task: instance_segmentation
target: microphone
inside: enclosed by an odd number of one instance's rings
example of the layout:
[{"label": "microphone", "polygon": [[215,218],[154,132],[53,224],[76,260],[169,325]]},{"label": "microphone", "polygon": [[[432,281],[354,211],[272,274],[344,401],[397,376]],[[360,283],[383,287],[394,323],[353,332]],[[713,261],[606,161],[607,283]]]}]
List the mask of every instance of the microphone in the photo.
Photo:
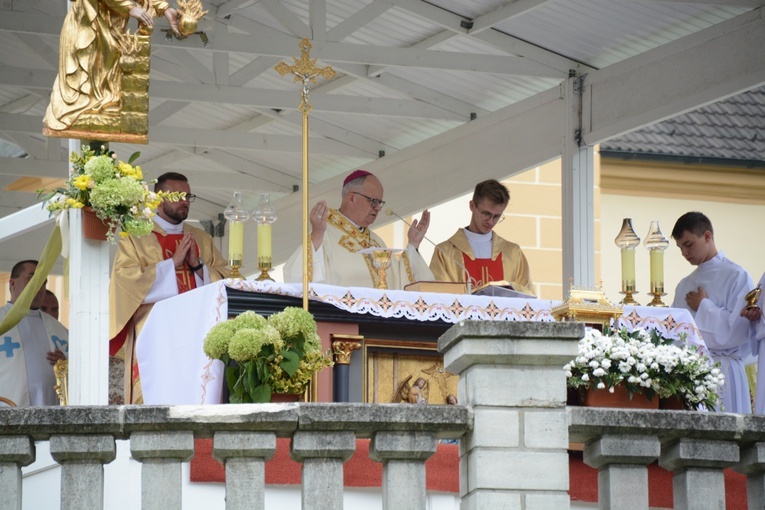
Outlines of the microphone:
[{"label": "microphone", "polygon": [[[467,294],[472,294],[472,279],[466,267],[459,261],[450,256],[447,252],[440,247],[426,236],[422,237],[429,242],[434,248],[447,258],[456,264],[459,268],[463,270],[466,276],[466,281],[465,279]],[[412,228],[412,224],[396,213],[390,207],[385,211],[385,215],[390,216],[394,216]]]}]

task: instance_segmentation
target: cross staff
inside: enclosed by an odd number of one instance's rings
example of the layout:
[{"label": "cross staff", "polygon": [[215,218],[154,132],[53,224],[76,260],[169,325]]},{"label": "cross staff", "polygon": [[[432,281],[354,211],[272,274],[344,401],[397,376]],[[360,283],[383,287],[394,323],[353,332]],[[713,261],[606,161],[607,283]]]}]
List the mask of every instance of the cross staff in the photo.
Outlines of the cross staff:
[{"label": "cross staff", "polygon": [[309,54],[312,46],[307,37],[300,41],[301,58],[293,58],[295,64],[291,66],[284,62],[280,62],[274,69],[282,76],[293,73],[295,82],[302,82],[301,102],[299,108],[303,115],[302,130],[303,152],[303,192],[302,196],[303,210],[303,308],[308,311],[308,256],[311,245],[308,229],[308,153],[308,117],[312,107],[309,100],[309,83],[317,84],[316,77],[321,76],[329,80],[335,76],[335,71],[329,66],[322,68],[316,66],[316,59],[311,59]]}]

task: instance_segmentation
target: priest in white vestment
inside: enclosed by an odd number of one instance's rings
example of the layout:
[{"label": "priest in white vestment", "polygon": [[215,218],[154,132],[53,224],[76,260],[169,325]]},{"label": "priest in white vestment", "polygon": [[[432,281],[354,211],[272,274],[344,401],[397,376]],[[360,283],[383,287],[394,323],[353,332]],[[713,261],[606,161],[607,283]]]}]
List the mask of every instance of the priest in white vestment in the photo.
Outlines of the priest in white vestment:
[{"label": "priest in white vestment", "polygon": [[[55,390],[56,381],[52,365],[60,359],[66,359],[65,351],[68,351],[68,330],[54,318],[39,309],[45,297],[46,287],[43,283],[32,300],[30,308],[16,325],[0,336],[0,396],[6,404],[21,406],[31,406],[58,405],[59,400]],[[4,319],[34,275],[38,261],[28,260],[17,263],[12,270],[9,281],[11,301],[0,309],[0,323]]]},{"label": "priest in white vestment", "polygon": [[753,355],[749,338],[749,326],[739,315],[745,301],[744,297],[753,287],[753,280],[742,267],[729,260],[716,248],[711,221],[700,212],[689,212],[678,219],[671,234],[685,259],[697,268],[691,274],[681,280],[676,289],[673,307],[689,309],[714,361],[720,363],[725,379],[722,398],[722,411],[744,414],[751,414],[751,400],[748,381],[745,371],[745,364]]},{"label": "priest in white vestment", "polygon": [[[355,170],[344,180],[340,209],[330,209],[325,201],[318,202],[310,212],[311,231],[310,236],[312,246],[309,252],[308,270],[310,282],[349,287],[379,287],[379,278],[372,254],[359,251],[371,248],[384,248],[386,243],[369,229],[384,205],[382,184],[374,175],[364,170]],[[402,289],[406,285],[419,281],[433,281],[434,277],[427,264],[418,251],[419,245],[426,234],[431,214],[426,210],[419,221],[414,219],[408,233],[408,245],[402,253],[393,255],[391,265],[386,271],[387,289]],[[303,278],[302,246],[290,257],[284,268],[284,282],[301,282]]]}]

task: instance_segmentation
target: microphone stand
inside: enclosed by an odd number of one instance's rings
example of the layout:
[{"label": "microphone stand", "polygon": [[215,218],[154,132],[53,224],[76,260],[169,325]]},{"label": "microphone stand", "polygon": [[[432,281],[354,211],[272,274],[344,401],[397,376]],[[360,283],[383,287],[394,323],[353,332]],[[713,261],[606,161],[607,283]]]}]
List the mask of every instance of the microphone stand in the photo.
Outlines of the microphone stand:
[{"label": "microphone stand", "polygon": [[[456,264],[459,268],[463,270],[466,276],[466,281],[465,279],[467,293],[468,295],[472,294],[472,279],[466,267],[461,263],[452,257],[444,250],[426,236],[422,237],[444,256]],[[412,228],[411,222],[409,222],[389,208],[384,212],[388,216],[394,216],[403,222],[411,228]]]}]

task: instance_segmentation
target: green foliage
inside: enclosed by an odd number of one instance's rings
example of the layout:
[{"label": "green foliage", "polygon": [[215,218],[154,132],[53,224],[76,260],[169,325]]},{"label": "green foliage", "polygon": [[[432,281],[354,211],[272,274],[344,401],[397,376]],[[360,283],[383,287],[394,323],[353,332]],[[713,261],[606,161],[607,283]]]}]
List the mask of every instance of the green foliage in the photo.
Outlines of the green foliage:
[{"label": "green foliage", "polygon": [[329,355],[322,352],[316,324],[311,314],[301,308],[291,307],[266,319],[258,314],[248,311],[234,318],[218,324],[209,331],[204,343],[204,351],[209,357],[223,361],[226,366],[225,376],[230,393],[230,403],[270,402],[272,393],[303,393],[313,374],[333,364]]}]

